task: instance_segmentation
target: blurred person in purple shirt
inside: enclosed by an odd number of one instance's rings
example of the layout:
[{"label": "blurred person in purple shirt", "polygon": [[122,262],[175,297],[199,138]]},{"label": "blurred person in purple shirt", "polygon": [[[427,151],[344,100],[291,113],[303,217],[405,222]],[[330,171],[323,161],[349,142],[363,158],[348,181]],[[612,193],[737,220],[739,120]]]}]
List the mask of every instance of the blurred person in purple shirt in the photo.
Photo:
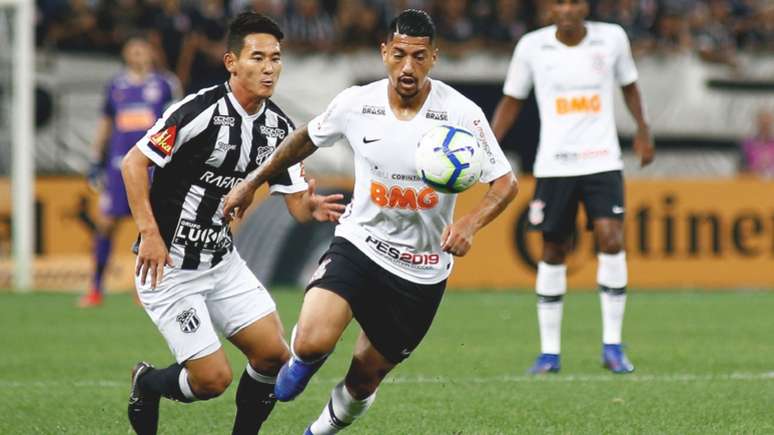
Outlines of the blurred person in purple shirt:
[{"label": "blurred person in purple shirt", "polygon": [[767,178],[774,178],[774,131],[771,130],[774,123],[774,114],[769,110],[763,109],[759,111],[756,122],[756,134],[742,141],[741,146],[744,162],[744,170],[751,174]]},{"label": "blurred person in purple shirt", "polygon": [[94,161],[89,172],[89,183],[100,192],[100,205],[96,228],[94,246],[95,270],[90,291],[79,300],[79,307],[91,307],[100,305],[103,297],[103,277],[111,251],[112,235],[120,218],[131,216],[120,171],[122,158],[156,121],[173,99],[177,86],[169,76],[154,71],[152,46],[142,37],[130,37],[123,47],[122,54],[126,68],[114,77],[107,86],[102,116],[93,145]]}]

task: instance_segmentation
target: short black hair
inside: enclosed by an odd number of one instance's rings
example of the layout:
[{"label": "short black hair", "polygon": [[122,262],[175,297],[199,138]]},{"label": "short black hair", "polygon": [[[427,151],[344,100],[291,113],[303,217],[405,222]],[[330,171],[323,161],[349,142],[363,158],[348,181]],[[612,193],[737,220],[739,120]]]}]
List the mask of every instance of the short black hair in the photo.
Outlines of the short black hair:
[{"label": "short black hair", "polygon": [[434,22],[428,13],[424,11],[415,9],[407,9],[403,11],[390,22],[388,30],[387,41],[391,40],[395,33],[409,36],[420,37],[428,37],[432,43],[435,38],[435,34],[436,30]]},{"label": "short black hair", "polygon": [[258,13],[249,11],[243,12],[236,16],[229,24],[227,40],[227,49],[232,52],[239,54],[244,46],[244,38],[250,34],[259,33],[264,33],[272,35],[276,37],[278,41],[282,41],[284,35],[278,24],[271,18],[265,15]]}]

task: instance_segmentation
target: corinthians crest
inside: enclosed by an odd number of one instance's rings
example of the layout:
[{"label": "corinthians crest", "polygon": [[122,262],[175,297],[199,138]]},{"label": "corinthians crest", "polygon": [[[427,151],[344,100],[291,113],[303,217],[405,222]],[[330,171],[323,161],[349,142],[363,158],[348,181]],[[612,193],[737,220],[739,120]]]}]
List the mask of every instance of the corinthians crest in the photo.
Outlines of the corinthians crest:
[{"label": "corinthians crest", "polygon": [[197,331],[201,323],[199,318],[196,314],[196,310],[193,308],[191,308],[186,310],[179,314],[176,318],[177,321],[180,325],[182,332],[187,333],[192,333]]}]

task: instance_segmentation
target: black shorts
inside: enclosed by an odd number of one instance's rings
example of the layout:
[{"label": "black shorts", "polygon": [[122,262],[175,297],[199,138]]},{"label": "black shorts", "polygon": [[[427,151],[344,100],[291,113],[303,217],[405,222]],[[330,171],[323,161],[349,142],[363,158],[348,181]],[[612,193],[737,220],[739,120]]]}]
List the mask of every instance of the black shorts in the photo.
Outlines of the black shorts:
[{"label": "black shorts", "polygon": [[425,285],[412,282],[399,277],[385,270],[343,237],[335,237],[326,253],[321,257],[320,266],[306,288],[318,287],[334,292],[348,301],[355,318],[374,347],[389,361],[398,363],[407,358],[420,342],[428,331],[444,293],[446,280],[436,284]]},{"label": "black shorts", "polygon": [[600,218],[609,218],[624,219],[624,194],[623,177],[621,171],[610,171],[580,176],[566,177],[554,177],[538,178],[533,200],[530,204],[528,219],[531,229],[536,229],[542,231],[544,235],[555,240],[566,240],[574,233],[579,202],[583,202],[587,217],[587,228],[592,229],[594,220]]}]

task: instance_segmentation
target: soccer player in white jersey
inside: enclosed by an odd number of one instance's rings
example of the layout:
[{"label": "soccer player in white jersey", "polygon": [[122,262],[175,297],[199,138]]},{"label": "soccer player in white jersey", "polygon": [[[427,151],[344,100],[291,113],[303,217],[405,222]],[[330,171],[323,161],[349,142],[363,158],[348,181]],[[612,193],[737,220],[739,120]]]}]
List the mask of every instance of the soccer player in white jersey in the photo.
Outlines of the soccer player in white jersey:
[{"label": "soccer player in white jersey", "polygon": [[654,159],[654,149],[637,83],[637,73],[626,34],[619,25],[585,21],[589,7],[585,0],[554,0],[551,9],[555,24],[527,34],[517,44],[504,86],[504,94],[494,114],[493,129],[498,140],[502,139],[515,121],[530,90],[534,86],[541,122],[540,142],[534,167],[537,186],[529,211],[529,223],[543,235],[543,255],[538,267],[536,283],[537,307],[542,351],[530,371],[534,373],[558,372],[560,368],[560,334],[564,294],[566,290],[566,257],[570,249],[578,205],[582,201],[599,250],[597,281],[599,285],[603,325],[603,365],[615,373],[628,373],[634,369],[620,346],[626,297],[627,269],[623,240],[624,196],[621,155],[613,114],[613,91],[621,85],[627,106],[639,126],[633,144],[644,166]]},{"label": "soccer player in white jersey", "polygon": [[[224,64],[231,76],[228,82],[202,90],[171,106],[122,161],[122,172],[133,217],[140,232],[137,261],[136,289],[144,308],[166,340],[177,362],[165,368],[155,368],[145,362],[135,365],[127,413],[132,427],[139,435],[157,434],[160,397],[186,402],[209,399],[221,395],[231,382],[232,371],[215,330],[226,337],[249,359],[236,390],[236,412],[233,434],[255,434],[274,407],[274,378],[289,355],[274,301],[235,250],[228,224],[224,222],[221,207],[224,196],[235,183],[266,160],[281,139],[292,131],[294,125],[270,99],[282,69],[280,46],[283,31],[269,18],[249,11],[238,15],[229,26]],[[336,220],[345,207],[336,203],[340,195],[321,196],[314,193],[313,183],[306,184],[298,164],[270,179],[270,192],[284,195],[289,212],[299,221]],[[156,166],[150,187],[147,167]],[[200,432],[193,427],[186,432]]]},{"label": "soccer player in white jersey", "polygon": [[[298,321],[291,338],[291,360],[280,371],[274,393],[281,402],[291,400],[302,392],[311,377],[331,352],[353,316],[362,328],[346,378],[332,390],[330,401],[306,432],[316,435],[333,434],[349,425],[373,403],[378,385],[395,366],[409,356],[427,332],[441,300],[454,256],[463,256],[469,251],[475,233],[502,212],[518,191],[514,176],[480,108],[446,84],[427,76],[438,55],[434,45],[435,26],[425,11],[405,10],[390,23],[388,40],[381,45],[381,54],[389,76],[385,79],[344,90],[332,101],[326,111],[284,140],[272,158],[233,189],[226,198],[224,212],[239,217],[251,202],[255,189],[276,173],[340,139],[346,139],[355,153],[355,183],[353,199],[339,221],[332,244],[309,282]],[[414,155],[421,134],[439,124],[456,125],[474,132],[485,154],[482,182],[489,183],[489,191],[474,210],[453,222],[455,195],[439,193],[426,186],[416,174]]]}]

